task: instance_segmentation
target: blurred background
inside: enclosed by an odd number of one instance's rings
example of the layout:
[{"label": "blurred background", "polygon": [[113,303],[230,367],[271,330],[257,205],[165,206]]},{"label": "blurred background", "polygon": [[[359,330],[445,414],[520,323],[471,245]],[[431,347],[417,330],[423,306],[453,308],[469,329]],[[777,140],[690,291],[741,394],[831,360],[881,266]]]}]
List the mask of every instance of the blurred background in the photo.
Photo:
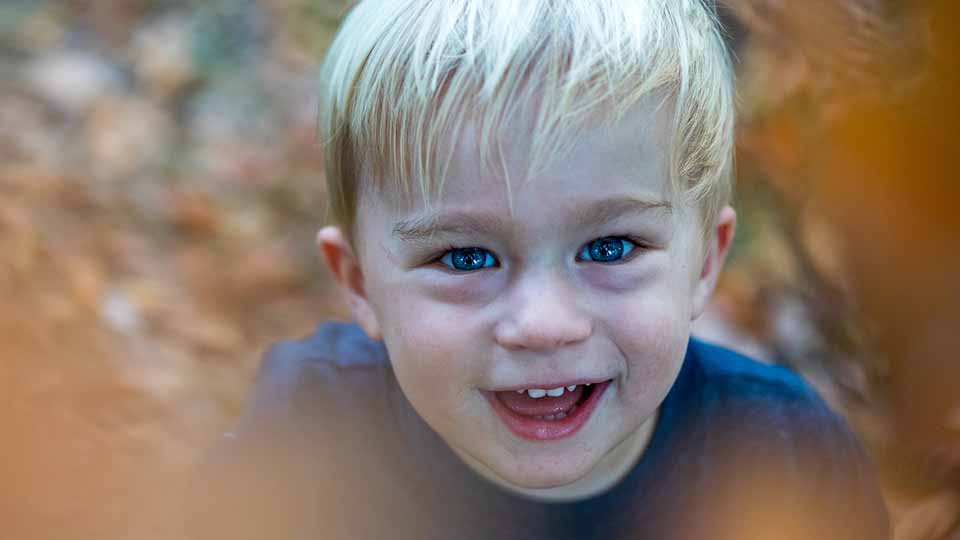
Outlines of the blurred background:
[{"label": "blurred background", "polygon": [[[320,319],[348,317],[313,248],[313,234],[324,221],[322,160],[314,133],[317,66],[350,0],[5,0],[0,6],[0,477],[0,537],[15,539],[176,539],[178,491],[196,458],[241,412],[263,349],[274,340],[307,334]],[[960,539],[960,306],[960,196],[956,173],[960,48],[956,2],[915,0],[726,0],[721,9],[738,70],[741,113],[738,147],[740,228],[728,270],[698,333],[769,361],[787,364],[804,373],[857,430],[877,463],[899,539]]]}]

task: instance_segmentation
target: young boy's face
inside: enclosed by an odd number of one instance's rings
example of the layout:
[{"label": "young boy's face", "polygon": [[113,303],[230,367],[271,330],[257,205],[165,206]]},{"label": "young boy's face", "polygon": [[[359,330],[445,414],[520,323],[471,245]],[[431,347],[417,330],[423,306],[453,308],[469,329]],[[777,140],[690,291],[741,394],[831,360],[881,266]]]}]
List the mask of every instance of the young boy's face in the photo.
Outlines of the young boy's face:
[{"label": "young boy's face", "polygon": [[[705,260],[698,211],[675,203],[668,177],[667,114],[639,106],[618,124],[585,133],[573,151],[527,182],[517,181],[525,172],[528,125],[517,120],[501,142],[512,191],[513,213],[509,207],[507,186],[502,177],[485,172],[478,157],[476,135],[469,127],[457,142],[449,175],[434,215],[423,206],[402,207],[383,194],[365,194],[357,214],[357,259],[333,229],[322,231],[319,239],[335,275],[345,288],[357,319],[368,333],[385,341],[398,382],[414,408],[455,451],[510,485],[526,489],[563,486],[588,477],[601,460],[632,435],[648,429],[681,367],[693,319],[700,313],[713,286],[733,229],[733,211],[726,208],[708,240],[713,246]],[[563,395],[537,397],[542,391],[562,388]]]}]

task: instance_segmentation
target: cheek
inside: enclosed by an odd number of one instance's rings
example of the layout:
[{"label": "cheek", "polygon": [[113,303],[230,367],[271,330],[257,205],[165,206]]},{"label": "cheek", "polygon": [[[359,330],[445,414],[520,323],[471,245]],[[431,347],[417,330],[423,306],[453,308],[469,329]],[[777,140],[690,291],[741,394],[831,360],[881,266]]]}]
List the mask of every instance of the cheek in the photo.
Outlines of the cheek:
[{"label": "cheek", "polygon": [[476,360],[471,353],[474,344],[462,325],[454,324],[458,319],[451,316],[444,316],[444,310],[423,310],[420,314],[410,313],[392,320],[388,319],[384,337],[395,373],[403,391],[422,415],[430,417],[436,414],[423,409],[442,405],[447,413],[460,404],[464,393],[476,378],[475,373]]},{"label": "cheek", "polygon": [[680,363],[687,344],[687,334],[680,329],[680,322],[673,324],[666,320],[662,319],[639,325],[628,337],[627,345],[623,347],[628,359],[631,377],[639,380],[648,385],[655,385],[662,379],[669,376]]},{"label": "cheek", "polygon": [[423,395],[426,400],[442,399],[454,389],[468,384],[475,379],[479,343],[478,334],[473,323],[477,310],[470,304],[451,303],[435,298],[436,294],[458,296],[470,294],[469,287],[455,286],[456,280],[446,280],[446,287],[437,287],[437,283],[429,285],[421,281],[389,274],[380,276],[368,292],[376,310],[385,342],[397,377],[408,397]]},{"label": "cheek", "polygon": [[625,357],[627,364],[627,399],[646,403],[660,400],[671,385],[682,363],[690,333],[689,319],[669,296],[661,298],[647,298],[633,302],[630,308],[615,314],[616,320],[624,322],[614,328],[614,339]]}]

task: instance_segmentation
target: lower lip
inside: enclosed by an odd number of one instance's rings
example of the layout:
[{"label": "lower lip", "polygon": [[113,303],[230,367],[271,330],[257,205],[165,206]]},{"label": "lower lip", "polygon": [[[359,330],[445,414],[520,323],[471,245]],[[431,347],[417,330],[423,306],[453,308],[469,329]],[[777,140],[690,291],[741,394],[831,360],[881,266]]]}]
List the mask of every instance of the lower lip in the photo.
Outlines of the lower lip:
[{"label": "lower lip", "polygon": [[517,414],[502,404],[494,392],[484,391],[483,393],[496,413],[511,431],[519,437],[527,440],[540,442],[562,439],[573,435],[588,421],[611,381],[595,384],[588,398],[577,406],[573,413],[560,420],[541,420]]}]

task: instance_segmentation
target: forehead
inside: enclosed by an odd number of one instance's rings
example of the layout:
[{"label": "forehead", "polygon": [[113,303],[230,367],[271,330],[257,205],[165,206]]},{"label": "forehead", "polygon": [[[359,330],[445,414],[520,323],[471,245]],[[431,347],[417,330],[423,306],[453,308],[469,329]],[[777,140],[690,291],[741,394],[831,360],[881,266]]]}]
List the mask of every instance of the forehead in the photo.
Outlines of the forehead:
[{"label": "forehead", "polygon": [[414,183],[411,197],[405,199],[387,189],[378,192],[371,199],[399,220],[412,217],[440,216],[445,212],[485,209],[512,218],[550,209],[584,216],[584,207],[604,199],[635,199],[660,208],[676,206],[670,178],[669,113],[660,101],[645,100],[630,109],[618,119],[600,118],[591,126],[578,129],[568,137],[570,144],[556,148],[543,162],[534,163],[536,119],[529,115],[521,115],[504,123],[493,139],[484,131],[481,119],[469,119],[453,140],[443,143],[438,158],[446,160],[445,172],[436,192],[426,193]]}]

